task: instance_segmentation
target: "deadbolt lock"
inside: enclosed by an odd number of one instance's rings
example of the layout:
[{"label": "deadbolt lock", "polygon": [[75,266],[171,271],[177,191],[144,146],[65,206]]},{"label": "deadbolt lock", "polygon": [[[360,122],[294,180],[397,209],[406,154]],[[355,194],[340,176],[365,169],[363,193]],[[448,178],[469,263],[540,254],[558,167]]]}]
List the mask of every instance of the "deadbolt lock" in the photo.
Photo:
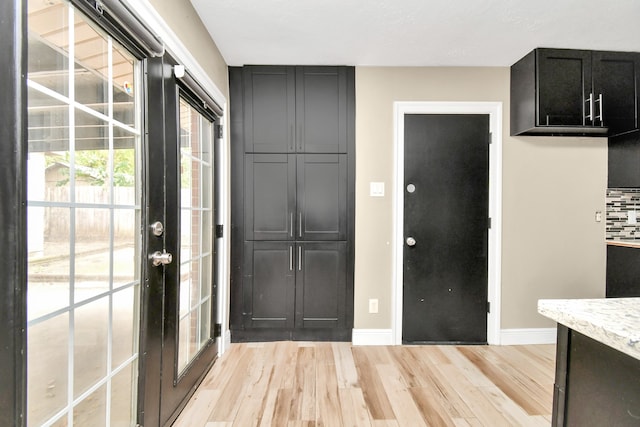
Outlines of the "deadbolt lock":
[{"label": "deadbolt lock", "polygon": [[153,265],[157,267],[161,265],[167,265],[171,263],[172,261],[172,254],[165,251],[161,252],[157,251],[152,254],[148,257],[152,260]]},{"label": "deadbolt lock", "polygon": [[164,232],[164,228],[163,224],[159,221],[157,221],[150,225],[150,227],[154,236],[162,236],[163,232]]}]

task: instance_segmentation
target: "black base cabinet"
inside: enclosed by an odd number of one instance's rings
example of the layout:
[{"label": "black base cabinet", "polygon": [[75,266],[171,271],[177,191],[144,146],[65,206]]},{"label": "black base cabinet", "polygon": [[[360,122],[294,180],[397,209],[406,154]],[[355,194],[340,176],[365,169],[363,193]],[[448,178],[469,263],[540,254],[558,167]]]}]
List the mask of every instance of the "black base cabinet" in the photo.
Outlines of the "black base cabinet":
[{"label": "black base cabinet", "polygon": [[230,327],[232,342],[287,340],[350,340],[353,326],[353,265],[355,169],[355,73],[352,67],[262,66],[230,67],[230,101],[232,190],[231,194],[231,302]]},{"label": "black base cabinet", "polygon": [[511,67],[511,135],[560,135],[615,136],[639,129],[638,108],[640,104],[640,54],[632,52],[615,52],[540,48],[532,51]]},{"label": "black base cabinet", "polygon": [[607,250],[606,283],[606,297],[640,297],[640,248],[608,245]]},{"label": "black base cabinet", "polygon": [[558,329],[557,350],[553,405],[552,426],[556,427],[567,426],[602,426],[637,427],[640,423],[640,361],[632,357],[559,324]]},{"label": "black base cabinet", "polygon": [[254,241],[245,243],[244,260],[243,333],[234,330],[236,340],[258,341],[274,339],[350,339],[351,326],[346,323],[347,301],[346,282],[347,274],[346,263],[347,259],[346,242],[288,242]]}]

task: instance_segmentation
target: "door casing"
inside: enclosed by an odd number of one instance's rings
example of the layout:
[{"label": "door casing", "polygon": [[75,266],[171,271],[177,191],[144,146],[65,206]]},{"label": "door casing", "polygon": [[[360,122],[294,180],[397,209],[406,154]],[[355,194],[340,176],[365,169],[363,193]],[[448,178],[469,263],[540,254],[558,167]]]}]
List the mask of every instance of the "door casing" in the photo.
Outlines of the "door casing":
[{"label": "door casing", "polygon": [[404,192],[404,115],[409,114],[488,114],[490,119],[491,145],[489,151],[489,216],[491,220],[491,226],[489,230],[488,255],[488,301],[491,308],[487,318],[487,338],[488,344],[500,345],[501,252],[502,160],[502,102],[400,102],[394,102],[395,187],[393,220],[394,224],[393,245],[392,250],[394,257],[392,272],[392,344],[402,345],[403,297]]}]

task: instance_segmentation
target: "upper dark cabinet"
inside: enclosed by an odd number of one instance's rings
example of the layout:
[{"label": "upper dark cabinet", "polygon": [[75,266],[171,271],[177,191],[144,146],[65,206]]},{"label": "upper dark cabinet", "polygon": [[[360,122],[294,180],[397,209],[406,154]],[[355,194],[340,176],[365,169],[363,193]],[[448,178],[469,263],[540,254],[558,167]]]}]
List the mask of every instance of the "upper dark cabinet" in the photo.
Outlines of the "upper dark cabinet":
[{"label": "upper dark cabinet", "polygon": [[348,83],[346,67],[282,66],[245,66],[243,70],[244,104],[244,129],[245,151],[256,153],[347,153]]},{"label": "upper dark cabinet", "polygon": [[575,135],[612,136],[637,129],[638,90],[637,90],[639,55],[635,53],[613,52],[596,52],[584,50],[556,49],[535,49],[511,67],[511,135]]},{"label": "upper dark cabinet", "polygon": [[244,139],[246,152],[271,153],[282,153],[295,152],[295,75],[293,67],[279,66],[253,66],[243,68],[244,98]]},{"label": "upper dark cabinet", "polygon": [[297,151],[308,153],[346,153],[347,147],[347,84],[346,67],[314,67],[306,66],[296,68],[296,99]]},{"label": "upper dark cabinet", "polygon": [[593,72],[593,92],[596,103],[604,103],[600,106],[602,114],[601,122],[609,128],[609,135],[613,136],[637,130],[638,126],[638,113],[637,109],[640,104],[640,53],[594,51],[592,56]]},{"label": "upper dark cabinet", "polygon": [[608,140],[608,188],[640,188],[640,136],[638,132],[633,132],[613,137]]}]

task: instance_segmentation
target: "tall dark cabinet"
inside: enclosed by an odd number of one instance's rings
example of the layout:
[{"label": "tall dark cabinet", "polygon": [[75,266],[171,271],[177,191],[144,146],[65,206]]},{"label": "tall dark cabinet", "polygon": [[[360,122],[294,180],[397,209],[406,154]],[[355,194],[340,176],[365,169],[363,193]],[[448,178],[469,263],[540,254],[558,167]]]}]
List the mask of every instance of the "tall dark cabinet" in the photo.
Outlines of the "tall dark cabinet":
[{"label": "tall dark cabinet", "polygon": [[231,332],[233,341],[294,340],[350,340],[353,323],[353,283],[355,99],[353,67],[299,66],[246,66],[230,68],[230,88],[232,151],[232,223]]}]

